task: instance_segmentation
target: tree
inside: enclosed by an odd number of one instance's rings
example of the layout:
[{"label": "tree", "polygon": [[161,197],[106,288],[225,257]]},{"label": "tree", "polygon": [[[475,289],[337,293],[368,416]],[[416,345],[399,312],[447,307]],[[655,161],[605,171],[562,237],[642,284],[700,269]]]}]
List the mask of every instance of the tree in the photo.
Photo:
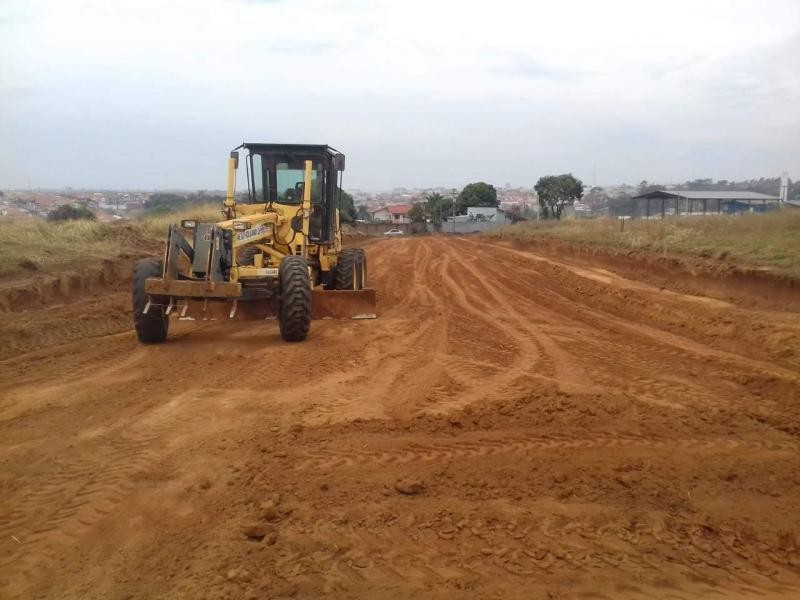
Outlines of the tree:
[{"label": "tree", "polygon": [[428,194],[425,198],[425,201],[428,207],[428,209],[431,213],[439,211],[444,202],[445,198],[438,192]]},{"label": "tree", "polygon": [[655,184],[649,183],[644,179],[638,186],[638,194],[641,195],[660,190],[664,187]]},{"label": "tree", "polygon": [[367,205],[362,204],[357,207],[356,218],[360,221],[369,221],[370,215]]},{"label": "tree", "polygon": [[516,224],[517,222],[525,220],[523,213],[522,207],[518,204],[513,204],[507,212],[508,218],[511,220],[512,224]]},{"label": "tree", "polygon": [[164,193],[158,192],[150,195],[144,207],[146,212],[153,214],[162,214],[174,211],[185,206],[187,200],[186,196],[172,193]]},{"label": "tree", "polygon": [[625,216],[634,216],[637,204],[632,198],[631,194],[622,193],[608,199],[607,203],[608,213],[610,217]]},{"label": "tree", "polygon": [[352,223],[356,220],[357,214],[352,196],[348,193],[340,188],[339,190],[340,196],[339,210],[340,212],[340,222],[345,223]]},{"label": "tree", "polygon": [[52,222],[74,220],[96,220],[96,215],[85,206],[74,206],[65,204],[59,206],[48,214],[47,220]]},{"label": "tree", "polygon": [[484,182],[475,182],[467,185],[458,196],[456,207],[459,214],[465,213],[467,207],[494,207],[498,206],[497,193],[495,187]]},{"label": "tree", "polygon": [[438,231],[441,229],[441,224],[443,220],[447,215],[449,210],[451,210],[452,202],[446,199],[438,191],[427,195],[425,198],[427,206],[427,210],[430,214],[435,230]]},{"label": "tree", "polygon": [[574,204],[575,200],[581,199],[583,192],[583,183],[571,174],[565,174],[556,176],[545,176],[540,178],[534,187],[539,197],[540,212],[545,219],[551,217],[560,219],[564,206]]},{"label": "tree", "polygon": [[[201,190],[187,195],[164,192],[158,192],[151,194],[145,205],[145,211],[150,214],[166,214],[180,209],[207,204],[221,204],[224,199],[224,195],[218,192],[209,192]],[[242,195],[237,195],[237,199],[242,199]]]},{"label": "tree", "polygon": [[426,223],[426,217],[427,207],[426,203],[420,202],[415,202],[412,206],[408,213],[412,223]]}]

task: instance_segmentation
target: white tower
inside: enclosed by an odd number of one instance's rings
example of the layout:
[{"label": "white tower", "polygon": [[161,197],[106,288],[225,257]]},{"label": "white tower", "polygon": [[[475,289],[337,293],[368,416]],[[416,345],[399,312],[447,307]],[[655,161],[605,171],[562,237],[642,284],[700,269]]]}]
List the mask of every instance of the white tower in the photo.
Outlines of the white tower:
[{"label": "white tower", "polygon": [[781,176],[780,191],[779,195],[781,202],[786,202],[788,199],[788,172],[784,171]]}]

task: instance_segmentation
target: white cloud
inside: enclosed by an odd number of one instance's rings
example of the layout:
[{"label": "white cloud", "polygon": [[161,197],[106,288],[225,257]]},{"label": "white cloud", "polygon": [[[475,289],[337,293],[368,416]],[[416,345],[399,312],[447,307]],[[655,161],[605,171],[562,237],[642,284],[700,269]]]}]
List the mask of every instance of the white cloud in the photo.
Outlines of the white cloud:
[{"label": "white cloud", "polygon": [[457,185],[473,179],[530,184],[547,171],[571,171],[588,177],[596,163],[601,181],[677,180],[692,176],[736,178],[773,173],[800,163],[798,64],[800,32],[800,2],[772,1],[768,12],[758,1],[589,2],[399,2],[249,1],[198,0],[191,2],[137,0],[73,2],[21,0],[0,8],[0,108],[6,116],[0,126],[0,186],[41,185],[221,187],[225,152],[241,140],[329,142],[347,152],[349,185],[372,188],[399,185]]}]

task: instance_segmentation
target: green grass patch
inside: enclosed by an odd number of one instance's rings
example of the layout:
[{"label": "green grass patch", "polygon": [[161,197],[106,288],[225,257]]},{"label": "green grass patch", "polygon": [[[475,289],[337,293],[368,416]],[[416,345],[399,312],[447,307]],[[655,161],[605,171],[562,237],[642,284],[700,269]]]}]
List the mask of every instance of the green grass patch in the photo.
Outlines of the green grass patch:
[{"label": "green grass patch", "polygon": [[48,222],[44,220],[15,220],[0,222],[0,278],[11,277],[25,273],[48,272],[55,270],[157,249],[159,243],[165,240],[169,224],[178,222],[183,218],[194,218],[205,221],[217,221],[221,219],[218,205],[205,205],[157,216],[107,223],[92,221],[78,221]]},{"label": "green grass patch", "polygon": [[766,214],[734,216],[723,215],[658,219],[641,219],[627,220],[622,230],[621,221],[614,219],[572,219],[557,221],[525,222],[488,232],[484,236],[492,239],[513,241],[559,240],[578,245],[601,247],[613,252],[645,251],[655,253],[721,259],[749,267],[768,268],[776,272],[800,279],[800,210],[786,209]]}]

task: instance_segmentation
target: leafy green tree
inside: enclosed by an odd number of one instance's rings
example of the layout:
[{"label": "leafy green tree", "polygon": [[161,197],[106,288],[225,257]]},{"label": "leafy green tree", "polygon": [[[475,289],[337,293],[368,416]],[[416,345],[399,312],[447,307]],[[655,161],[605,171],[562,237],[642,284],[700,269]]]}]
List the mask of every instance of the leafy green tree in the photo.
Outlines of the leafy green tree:
[{"label": "leafy green tree", "polygon": [[425,201],[427,205],[427,210],[431,217],[435,230],[439,232],[444,217],[446,217],[452,206],[452,201],[447,200],[438,192],[428,194],[425,198]]},{"label": "leafy green tree", "polygon": [[159,192],[151,194],[145,205],[145,212],[153,214],[164,214],[182,208],[185,204],[187,200],[186,196],[172,193],[163,193]]},{"label": "leafy green tree", "polygon": [[409,211],[409,217],[412,223],[426,223],[427,204],[423,202],[415,202]]},{"label": "leafy green tree", "polygon": [[437,192],[433,192],[425,196],[425,200],[430,210],[434,209],[438,210],[439,206],[444,202],[444,198],[441,193]]},{"label": "leafy green tree", "polygon": [[564,206],[573,204],[577,200],[581,198],[583,193],[583,183],[571,174],[564,174],[556,176],[545,176],[540,178],[534,187],[538,194],[541,213],[544,218],[553,218],[560,219]]},{"label": "leafy green tree", "polygon": [[74,206],[65,204],[59,206],[48,214],[47,220],[53,222],[73,220],[96,220],[96,215],[85,206]]},{"label": "leafy green tree", "polygon": [[[224,199],[224,195],[218,192],[208,192],[203,190],[186,195],[164,192],[159,192],[151,194],[145,206],[145,211],[150,214],[165,214],[179,209],[206,204],[221,204]],[[237,199],[241,199],[241,195],[237,195]]]},{"label": "leafy green tree", "polygon": [[339,188],[340,196],[340,202],[339,206],[340,216],[340,222],[345,223],[352,223],[356,220],[357,214],[353,198],[350,194]]},{"label": "leafy green tree", "polygon": [[523,214],[522,208],[519,204],[515,204],[510,207],[507,213],[508,218],[511,220],[512,224],[515,224],[521,221],[526,220]]},{"label": "leafy green tree", "polygon": [[367,206],[362,204],[357,207],[356,218],[360,221],[369,221],[370,217],[370,214]]},{"label": "leafy green tree", "polygon": [[635,213],[637,204],[630,194],[623,193],[607,199],[607,205],[609,216],[613,217],[622,216],[631,216]]},{"label": "leafy green tree", "polygon": [[642,195],[648,193],[662,189],[663,186],[660,186],[655,184],[649,183],[644,179],[638,186],[638,194]]},{"label": "leafy green tree", "polygon": [[497,193],[495,187],[484,182],[477,182],[466,185],[458,196],[456,203],[456,207],[459,214],[464,214],[467,207],[494,207],[498,206]]}]

